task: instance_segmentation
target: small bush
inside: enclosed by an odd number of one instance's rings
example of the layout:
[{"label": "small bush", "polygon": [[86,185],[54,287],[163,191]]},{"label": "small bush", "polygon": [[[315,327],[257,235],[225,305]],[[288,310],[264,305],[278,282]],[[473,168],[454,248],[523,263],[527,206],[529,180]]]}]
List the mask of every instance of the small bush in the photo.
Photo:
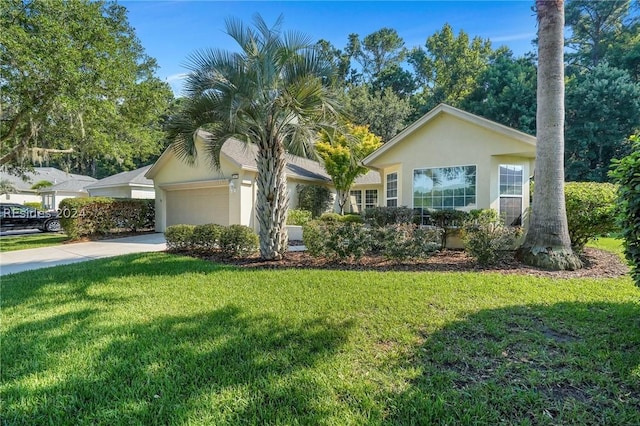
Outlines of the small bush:
[{"label": "small bush", "polygon": [[43,210],[43,206],[41,202],[24,202],[24,206],[33,208],[39,210]]},{"label": "small bush", "polygon": [[173,225],[166,228],[165,233],[166,244],[169,251],[180,251],[193,249],[193,237],[195,226],[193,225],[180,224],[178,225]]},{"label": "small bush", "polygon": [[[422,229],[413,224],[395,224],[381,228],[383,237],[382,239],[383,243],[382,254],[388,259],[399,261],[426,257],[437,251],[440,246],[440,235],[441,231],[437,229]],[[379,232],[376,237],[380,238]]]},{"label": "small bush", "polygon": [[416,223],[416,215],[413,209],[406,207],[375,207],[364,210],[363,214],[363,219],[365,223],[373,227],[384,227],[390,225],[399,224]]},{"label": "small bush", "polygon": [[220,237],[225,227],[217,224],[205,224],[203,225],[197,225],[193,230],[191,241],[192,247],[199,250],[210,251],[219,247],[219,243]]},{"label": "small bush", "polygon": [[618,230],[616,222],[616,212],[617,186],[609,183],[583,182],[570,182],[565,184],[565,197],[569,234],[573,248],[577,251],[582,251],[586,243],[598,237]]},{"label": "small bush", "polygon": [[312,216],[311,212],[307,210],[289,210],[287,218],[287,225],[292,225],[301,226],[311,220]]},{"label": "small bush", "polygon": [[477,213],[473,219],[469,219],[463,226],[463,239],[465,246],[465,251],[481,265],[489,265],[495,263],[498,259],[501,251],[512,249],[521,231],[517,228],[506,226],[499,221],[497,212],[490,210],[484,210]]},{"label": "small bush", "polygon": [[316,257],[326,257],[333,260],[338,259],[342,260],[349,259],[359,259],[369,251],[370,247],[370,236],[363,224],[347,222],[330,221],[312,221],[306,224],[303,229],[303,241],[309,254]]},{"label": "small bush", "polygon": [[327,213],[323,213],[320,217],[320,220],[324,222],[339,222],[341,219],[341,215],[337,213],[331,212],[325,212]]},{"label": "small bush", "polygon": [[441,237],[441,247],[442,249],[446,248],[447,239],[455,232],[462,228],[466,220],[470,217],[469,213],[464,211],[451,209],[444,210],[435,210],[430,213],[431,223],[442,230]]},{"label": "small bush", "polygon": [[220,236],[219,243],[220,249],[222,254],[227,257],[242,257],[250,255],[256,252],[258,249],[259,240],[257,234],[250,228],[246,226],[237,224],[224,228]]},{"label": "small bush", "polygon": [[339,222],[347,223],[349,222],[352,223],[363,223],[363,220],[361,215],[357,214],[347,214],[340,216]]}]

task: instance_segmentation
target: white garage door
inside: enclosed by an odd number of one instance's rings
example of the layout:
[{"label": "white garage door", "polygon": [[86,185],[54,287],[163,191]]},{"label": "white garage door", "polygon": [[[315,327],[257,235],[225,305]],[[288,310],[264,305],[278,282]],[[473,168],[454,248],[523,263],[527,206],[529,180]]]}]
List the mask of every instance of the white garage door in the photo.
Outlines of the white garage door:
[{"label": "white garage door", "polygon": [[211,188],[184,190],[167,191],[166,197],[167,209],[167,216],[166,225],[169,226],[177,224],[192,224],[196,225],[200,224],[213,223],[223,225],[229,225],[229,193],[226,187],[220,188]]}]

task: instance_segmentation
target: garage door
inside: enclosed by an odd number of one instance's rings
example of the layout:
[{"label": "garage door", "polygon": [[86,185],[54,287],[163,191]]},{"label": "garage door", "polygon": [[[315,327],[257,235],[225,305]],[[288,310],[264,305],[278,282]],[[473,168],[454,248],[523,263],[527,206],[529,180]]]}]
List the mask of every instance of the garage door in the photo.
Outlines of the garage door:
[{"label": "garage door", "polygon": [[199,189],[167,191],[166,197],[167,209],[167,216],[166,225],[169,226],[177,224],[199,224],[214,223],[222,225],[229,225],[229,193],[226,187],[219,188],[207,188]]}]

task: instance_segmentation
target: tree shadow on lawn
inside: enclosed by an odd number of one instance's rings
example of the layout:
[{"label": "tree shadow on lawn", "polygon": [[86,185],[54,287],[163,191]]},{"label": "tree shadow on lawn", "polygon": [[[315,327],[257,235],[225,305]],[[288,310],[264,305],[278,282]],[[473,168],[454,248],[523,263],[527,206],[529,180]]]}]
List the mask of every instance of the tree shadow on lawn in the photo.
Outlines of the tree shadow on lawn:
[{"label": "tree shadow on lawn", "polygon": [[[249,424],[286,423],[294,418],[302,423],[317,424],[330,415],[318,401],[325,393],[322,382],[309,371],[335,354],[346,340],[352,324],[319,318],[287,323],[281,318],[269,315],[252,315],[235,306],[196,315],[168,317],[148,323],[114,328],[87,322],[68,328],[34,361],[39,367],[31,366],[29,373],[18,368],[18,354],[30,355],[41,342],[17,338],[43,329],[41,322],[28,325],[3,339],[3,356],[3,424],[169,424],[190,422],[198,424]],[[61,374],[56,369],[69,358],[78,365]],[[66,319],[61,316],[45,327],[54,328]],[[86,352],[83,356],[69,355],[70,348]]]},{"label": "tree shadow on lawn", "polygon": [[45,309],[51,307],[51,303],[44,302],[40,305],[34,304],[33,298],[39,295],[42,288],[46,286],[48,291],[56,291],[56,299],[46,298],[57,305],[64,303],[78,301],[92,301],[108,303],[116,303],[127,300],[121,296],[110,296],[90,294],[89,289],[96,285],[104,283],[114,278],[126,277],[151,278],[165,280],[188,273],[210,273],[223,270],[228,271],[236,270],[233,266],[229,266],[200,261],[196,259],[177,255],[168,255],[164,253],[140,253],[53,267],[3,276],[0,282],[2,294],[2,307],[7,308],[27,303],[34,308]]},{"label": "tree shadow on lawn", "polygon": [[390,408],[387,422],[391,424],[431,425],[436,424],[640,424],[640,303],[604,303],[562,303],[551,305],[517,306],[478,312],[431,335],[425,335],[423,344],[397,367],[404,370],[408,367],[417,367],[421,373],[403,391],[387,394],[383,399]]}]

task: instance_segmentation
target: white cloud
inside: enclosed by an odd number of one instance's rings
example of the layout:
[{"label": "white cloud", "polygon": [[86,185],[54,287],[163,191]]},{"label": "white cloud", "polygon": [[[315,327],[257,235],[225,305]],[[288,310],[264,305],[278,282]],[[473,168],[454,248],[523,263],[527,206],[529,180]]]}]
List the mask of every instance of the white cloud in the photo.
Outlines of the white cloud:
[{"label": "white cloud", "polygon": [[179,74],[174,74],[166,77],[165,80],[170,86],[175,96],[180,96],[182,92],[183,88],[183,80],[189,75],[186,73],[177,73]]},{"label": "white cloud", "polygon": [[530,33],[524,33],[514,34],[502,36],[489,37],[492,42],[505,42],[523,40],[531,40],[536,37],[536,33]]}]

